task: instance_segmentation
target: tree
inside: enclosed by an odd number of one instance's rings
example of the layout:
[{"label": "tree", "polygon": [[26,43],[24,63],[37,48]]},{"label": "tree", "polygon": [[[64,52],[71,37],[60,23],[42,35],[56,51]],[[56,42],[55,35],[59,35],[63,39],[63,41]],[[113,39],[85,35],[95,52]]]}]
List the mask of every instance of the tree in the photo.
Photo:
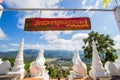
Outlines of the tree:
[{"label": "tree", "polygon": [[114,43],[114,42],[110,37],[109,35],[99,34],[97,33],[99,32],[95,32],[93,31],[88,34],[89,36],[87,38],[83,39],[83,40],[85,44],[82,48],[84,49],[85,58],[90,58],[88,59],[92,58],[92,41],[94,40],[96,44],[97,49],[100,57],[103,63],[107,61],[114,61],[114,55],[113,54],[115,51],[114,47],[113,49]]}]

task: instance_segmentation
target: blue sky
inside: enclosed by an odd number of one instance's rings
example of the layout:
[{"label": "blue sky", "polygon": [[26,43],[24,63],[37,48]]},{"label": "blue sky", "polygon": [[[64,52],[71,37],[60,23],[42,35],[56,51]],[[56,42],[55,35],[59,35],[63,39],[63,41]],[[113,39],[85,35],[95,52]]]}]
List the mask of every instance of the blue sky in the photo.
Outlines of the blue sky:
[{"label": "blue sky", "polygon": [[[19,46],[19,44],[24,37],[25,41],[25,45],[24,48],[27,49],[41,49],[39,48],[52,50],[54,49],[61,50],[65,49],[63,50],[83,49],[80,47],[83,45],[83,41],[82,40],[88,36],[87,34],[92,30],[104,34],[109,34],[111,38],[115,40],[115,48],[119,48],[120,46],[120,34],[113,12],[90,12],[86,11],[84,12],[80,11],[76,11],[74,16],[74,13],[71,11],[42,11],[41,17],[45,17],[50,18],[55,17],[90,17],[92,29],[90,30],[86,30],[68,31],[51,31],[33,32],[26,32],[23,30],[24,26],[24,22],[25,18],[36,17],[40,17],[40,15],[39,11],[18,11],[3,11],[2,15],[0,19],[0,51],[17,50],[18,50]],[[84,8],[91,9],[89,8],[96,9],[103,9],[102,4],[102,0],[3,0],[3,2],[1,5],[5,8]],[[114,8],[116,4],[115,4],[114,0],[110,3],[109,3],[106,9],[112,9]],[[119,5],[120,4],[120,0],[118,0]]]}]

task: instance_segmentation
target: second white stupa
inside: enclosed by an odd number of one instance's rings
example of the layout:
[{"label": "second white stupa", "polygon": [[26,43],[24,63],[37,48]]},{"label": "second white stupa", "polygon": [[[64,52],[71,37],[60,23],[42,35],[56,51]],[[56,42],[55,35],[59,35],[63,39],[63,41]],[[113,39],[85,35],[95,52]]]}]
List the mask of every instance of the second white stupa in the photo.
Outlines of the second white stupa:
[{"label": "second white stupa", "polygon": [[92,63],[91,70],[89,72],[90,77],[91,77],[95,80],[97,80],[97,77],[110,77],[110,75],[108,74],[103,66],[103,65],[99,56],[98,53],[95,42],[93,40],[92,49],[93,47],[92,58]]},{"label": "second white stupa", "polygon": [[31,77],[33,77],[40,78],[45,80],[49,80],[49,76],[47,70],[46,71],[45,61],[44,54],[44,50],[40,50],[37,57],[35,61],[33,61],[30,65],[30,69]]},{"label": "second white stupa", "polygon": [[118,53],[118,57],[115,61],[114,64],[115,65],[117,69],[116,73],[117,72],[120,77],[120,49],[117,49]]},{"label": "second white stupa", "polygon": [[74,80],[75,78],[79,78],[77,79],[85,77],[87,74],[87,69],[86,64],[82,62],[81,58],[80,58],[78,50],[75,50],[74,55],[72,60],[73,62],[73,69],[74,70],[70,71],[70,75],[68,77],[69,80]]}]

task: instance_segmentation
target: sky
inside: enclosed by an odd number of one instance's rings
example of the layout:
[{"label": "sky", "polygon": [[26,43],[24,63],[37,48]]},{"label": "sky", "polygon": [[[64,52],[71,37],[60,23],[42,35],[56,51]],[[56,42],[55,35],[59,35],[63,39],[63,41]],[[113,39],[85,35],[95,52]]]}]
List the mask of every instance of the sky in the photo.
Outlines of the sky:
[{"label": "sky", "polygon": [[[120,48],[120,34],[119,29],[114,16],[113,12],[103,12],[83,11],[76,11],[75,13],[72,11],[41,11],[41,13],[40,15],[40,11],[3,11],[0,20],[0,51],[10,51],[17,50],[19,49],[19,45],[23,37],[25,41],[24,49],[38,49],[57,50],[73,50],[75,49],[82,50],[82,46],[84,45],[83,40],[84,38],[88,37],[88,33],[92,31],[98,32],[101,34],[110,35],[111,38],[114,39],[115,46],[113,46],[117,49]],[[66,17],[70,18],[71,17],[89,17],[91,21],[91,30],[86,30],[66,31],[48,31],[30,32],[24,31],[24,28],[25,18],[37,18],[35,17],[49,18],[57,18],[62,17],[62,18]],[[3,3],[1,4],[3,7],[4,8],[76,8],[92,9],[103,9],[102,4],[102,0],[3,0]],[[114,0],[110,3],[109,3],[106,9],[113,9],[116,5]],[[118,5],[120,5],[120,0],[116,0],[118,1]]]}]

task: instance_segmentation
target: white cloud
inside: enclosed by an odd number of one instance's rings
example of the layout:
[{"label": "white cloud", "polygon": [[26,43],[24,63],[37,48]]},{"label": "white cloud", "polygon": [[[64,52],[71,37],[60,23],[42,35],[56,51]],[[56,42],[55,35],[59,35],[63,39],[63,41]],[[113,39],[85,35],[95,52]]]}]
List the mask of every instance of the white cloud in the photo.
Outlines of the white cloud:
[{"label": "white cloud", "polygon": [[44,49],[44,45],[36,44],[25,44],[24,47],[26,49]]},{"label": "white cloud", "polygon": [[[5,3],[7,7],[18,8],[59,8],[59,3],[63,0],[4,0],[4,4]],[[24,28],[24,24],[25,18],[38,17],[49,17],[47,18],[54,17],[67,17],[67,12],[61,11],[42,11],[42,15],[40,15],[40,11],[29,11],[27,12],[22,13],[24,12],[20,13],[19,12],[19,17],[18,24],[17,24],[19,28],[23,29]],[[58,15],[55,15],[56,14]]]},{"label": "white cloud", "polygon": [[38,11],[34,11],[36,12],[32,12],[20,13],[19,15],[18,24],[17,22],[17,27],[21,29],[25,29],[24,28],[25,19],[28,18],[40,17],[40,12]]},{"label": "white cloud", "polygon": [[8,44],[11,46],[18,47],[19,45],[20,44],[10,43],[12,44]]},{"label": "white cloud", "polygon": [[72,41],[83,39],[89,36],[87,35],[89,34],[82,33],[78,33],[74,35],[73,34]]},{"label": "white cloud", "polygon": [[7,45],[0,45],[0,48],[7,48]]},{"label": "white cloud", "polygon": [[72,34],[73,31],[62,31],[63,34],[68,34],[66,35]]},{"label": "white cloud", "polygon": [[115,41],[120,41],[120,35],[118,35],[113,38]]},{"label": "white cloud", "polygon": [[71,41],[70,40],[60,39],[56,39],[58,40],[54,40],[49,43],[46,47],[46,49],[51,50],[71,50],[71,43],[70,45]]},{"label": "white cloud", "polygon": [[115,44],[114,48],[118,49],[119,48],[120,50],[120,35],[118,35],[113,38],[113,39],[115,43]]},{"label": "white cloud", "polygon": [[104,27],[103,26],[103,30],[106,30],[108,28]]},{"label": "white cloud", "polygon": [[46,5],[47,0],[3,0],[5,4],[9,7],[16,8],[14,7],[19,8],[34,8],[45,7]]},{"label": "white cloud", "polygon": [[10,50],[6,50],[9,51],[15,51],[15,49],[8,49]]},{"label": "white cloud", "polygon": [[54,40],[58,39],[61,32],[59,31],[44,31],[46,32],[42,32],[42,36],[39,38],[47,40],[48,42]]},{"label": "white cloud", "polygon": [[[44,45],[36,44],[24,44],[24,49],[41,49],[39,48],[44,49]],[[12,47],[18,47],[18,49],[20,45],[19,44],[11,43],[13,44],[8,44]]]},{"label": "white cloud", "polygon": [[95,4],[95,8],[98,8],[99,6],[101,2],[102,4],[101,0],[97,0]]},{"label": "white cloud", "polygon": [[6,40],[7,38],[6,34],[5,34],[1,28],[0,29],[0,40]]},{"label": "white cloud", "polygon": [[[71,39],[66,40],[66,39],[59,38],[58,35],[61,33],[57,31],[53,32],[49,31],[51,32],[45,33],[46,32],[42,33],[45,35],[43,36],[44,38],[45,39],[48,41],[48,44],[44,45],[45,44],[24,44],[24,49],[40,49],[55,50],[75,50],[76,49],[81,50],[83,45],[84,45],[83,40],[84,38],[88,37],[88,34],[86,33],[78,33],[73,35]],[[19,49],[19,44],[8,44],[12,47],[10,48],[14,48],[18,47]]]},{"label": "white cloud", "polygon": [[87,0],[83,0],[82,3],[83,7],[84,5],[85,7]]},{"label": "white cloud", "polygon": [[64,39],[57,39],[49,42],[49,44],[44,48],[48,49],[52,50],[50,49],[55,50],[53,49],[62,50],[73,50],[77,49],[81,50],[84,43],[83,44],[83,39],[89,36],[87,35],[89,34],[81,33],[77,33],[79,34],[74,34],[71,39],[68,40]]},{"label": "white cloud", "polygon": [[89,9],[86,11],[89,16],[93,16],[93,15],[95,12],[94,11],[90,12],[88,12],[90,8],[91,9],[98,9],[101,5],[102,7],[102,0],[97,0],[95,1],[91,0],[87,1],[89,0],[83,0],[82,4],[82,8],[84,8]]},{"label": "white cloud", "polygon": [[59,0],[47,0],[46,3],[47,7],[52,8],[58,8],[58,5],[57,5],[59,2]]}]

